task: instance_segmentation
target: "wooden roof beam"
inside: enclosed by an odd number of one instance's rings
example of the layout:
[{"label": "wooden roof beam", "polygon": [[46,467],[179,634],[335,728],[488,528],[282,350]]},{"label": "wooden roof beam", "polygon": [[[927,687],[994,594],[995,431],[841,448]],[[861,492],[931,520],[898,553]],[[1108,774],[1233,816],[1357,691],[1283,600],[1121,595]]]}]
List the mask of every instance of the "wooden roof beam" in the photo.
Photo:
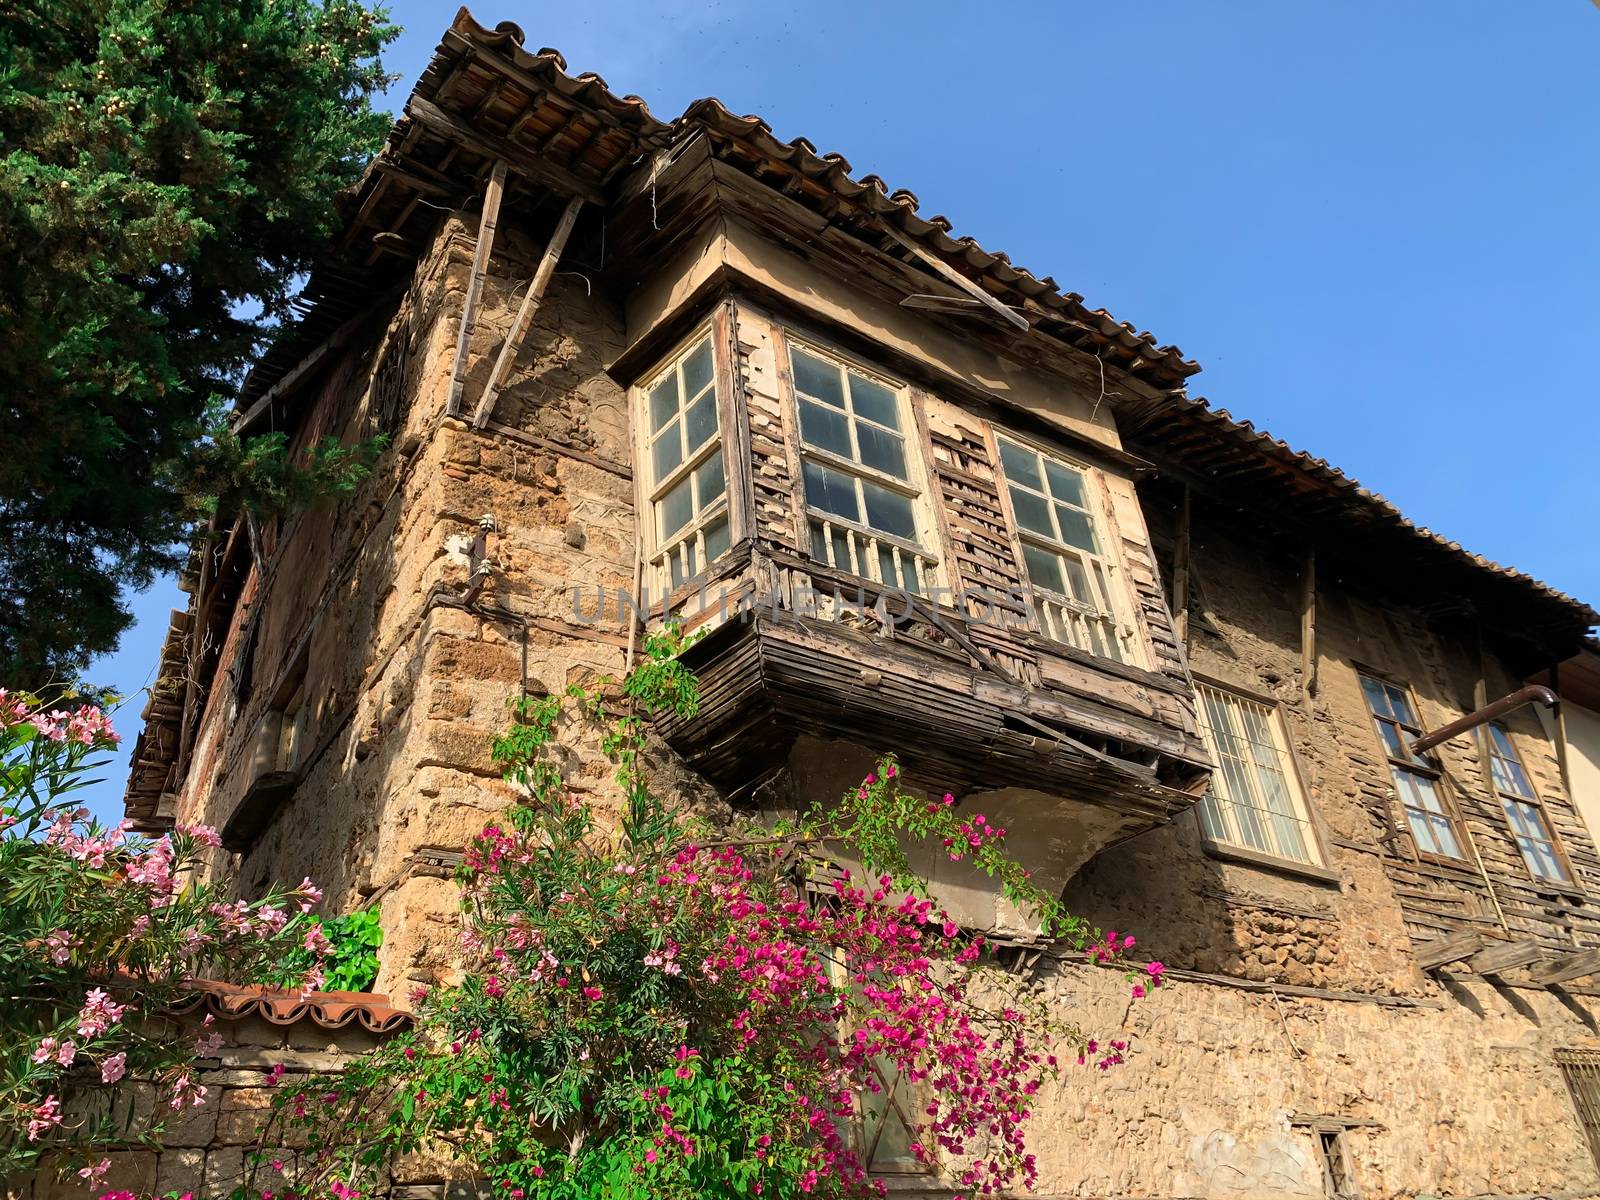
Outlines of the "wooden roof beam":
[{"label": "wooden roof beam", "polygon": [[546,160],[536,153],[505,138],[476,129],[463,119],[418,96],[412,96],[406,110],[408,115],[442,137],[452,140],[488,159],[505,161],[521,175],[541,183],[564,196],[573,196],[604,206],[605,198],[595,187],[569,170]]}]

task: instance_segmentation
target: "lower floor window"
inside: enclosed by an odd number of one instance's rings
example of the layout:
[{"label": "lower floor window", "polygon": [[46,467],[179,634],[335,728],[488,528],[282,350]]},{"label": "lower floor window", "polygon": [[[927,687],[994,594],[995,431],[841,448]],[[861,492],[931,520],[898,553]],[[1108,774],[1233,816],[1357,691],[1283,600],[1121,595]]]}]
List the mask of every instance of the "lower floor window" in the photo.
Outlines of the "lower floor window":
[{"label": "lower floor window", "polygon": [[1296,862],[1320,865],[1307,808],[1284,733],[1281,715],[1276,708],[1212,685],[1197,684],[1202,732],[1218,763],[1210,789],[1200,803],[1200,814],[1206,836],[1216,842]]}]

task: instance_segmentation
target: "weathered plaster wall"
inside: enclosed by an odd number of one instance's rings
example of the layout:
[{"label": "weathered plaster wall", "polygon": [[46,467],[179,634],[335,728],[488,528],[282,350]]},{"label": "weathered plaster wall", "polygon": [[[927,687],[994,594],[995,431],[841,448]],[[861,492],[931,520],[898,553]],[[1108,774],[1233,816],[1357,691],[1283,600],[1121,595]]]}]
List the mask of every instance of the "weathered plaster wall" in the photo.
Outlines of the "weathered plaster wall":
[{"label": "weathered plaster wall", "polygon": [[1125,1026],[1134,1035],[1129,1062],[1104,1074],[1075,1066],[1041,1095],[1033,1144],[1040,1154],[1040,1195],[1234,1199],[1325,1195],[1314,1139],[1293,1117],[1338,1115],[1359,1123],[1343,1134],[1358,1195],[1368,1200],[1419,1196],[1588,1196],[1600,1194],[1600,1183],[1550,1051],[1592,1035],[1592,1018],[1582,1019],[1554,997],[1527,991],[1510,995],[1478,981],[1413,1008],[1282,995],[1176,980],[1129,1008],[1120,975],[1112,970],[1066,966],[1045,985],[1063,1008],[1100,1033]]}]

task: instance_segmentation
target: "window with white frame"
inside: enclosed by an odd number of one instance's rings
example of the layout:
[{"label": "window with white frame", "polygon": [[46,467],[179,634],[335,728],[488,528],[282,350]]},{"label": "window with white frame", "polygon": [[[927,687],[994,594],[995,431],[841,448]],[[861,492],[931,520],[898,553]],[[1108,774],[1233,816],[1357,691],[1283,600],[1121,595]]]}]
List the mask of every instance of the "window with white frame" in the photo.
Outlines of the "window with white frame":
[{"label": "window with white frame", "polygon": [[644,386],[646,425],[644,443],[648,488],[646,495],[652,526],[650,562],[653,587],[662,592],[678,588],[730,548],[726,477],[718,419],[713,350],[709,334],[698,338]]},{"label": "window with white frame", "polygon": [[1276,707],[1209,684],[1197,683],[1201,731],[1217,763],[1210,788],[1198,806],[1205,837],[1220,845],[1243,849],[1296,863],[1322,866],[1309,811],[1289,747],[1281,712]]},{"label": "window with white frame", "polygon": [[1407,688],[1364,674],[1359,678],[1390,764],[1392,780],[1403,805],[1417,852],[1459,859],[1463,857],[1455,820],[1444,793],[1439,765],[1431,756],[1417,755],[1410,750],[1410,743],[1423,735],[1415,704]]},{"label": "window with white frame", "polygon": [[1126,662],[1131,660],[1131,626],[1119,619],[1113,589],[1114,567],[1106,552],[1090,492],[1088,470],[999,435],[1001,464],[1021,543],[1027,575],[1035,594],[1043,631],[1050,637],[1100,656]]},{"label": "window with white frame", "polygon": [[913,427],[903,388],[821,350],[790,341],[789,354],[800,433],[802,478],[813,557],[833,567],[915,593],[928,594],[937,560],[919,515],[920,490],[912,443],[907,438]]},{"label": "window with white frame", "polygon": [[1519,849],[1531,874],[1538,879],[1565,883],[1570,879],[1542,805],[1506,728],[1496,721],[1488,726],[1491,775]]}]

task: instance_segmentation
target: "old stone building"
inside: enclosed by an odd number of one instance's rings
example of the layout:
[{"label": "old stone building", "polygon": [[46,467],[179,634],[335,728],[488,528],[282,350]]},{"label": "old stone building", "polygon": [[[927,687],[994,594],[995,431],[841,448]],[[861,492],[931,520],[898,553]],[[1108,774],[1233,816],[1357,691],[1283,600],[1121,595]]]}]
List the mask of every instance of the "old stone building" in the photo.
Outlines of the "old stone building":
[{"label": "old stone building", "polygon": [[[379,991],[448,973],[455,939],[454,854],[511,797],[488,758],[509,697],[623,670],[641,633],[621,594],[644,594],[710,632],[689,654],[706,696],[698,718],[661,728],[663,765],[700,804],[779,809],[835,795],[878,751],[900,752],[910,777],[1010,826],[1013,848],[1090,920],[1125,930],[1170,967],[1170,985],[1130,1009],[1122,977],[1035,942],[1027,921],[969,878],[935,871],[944,896],[970,926],[991,930],[1062,1004],[1094,1026],[1136,1035],[1126,1068],[1072,1074],[1042,1102],[1034,1136],[1048,1196],[1600,1196],[1600,860],[1564,777],[1560,729],[1522,704],[1417,754],[1411,744],[1581,652],[1593,610],[1420,528],[1343,474],[1187,394],[1196,363],[919,213],[915,197],[706,100],[671,122],[462,10],[378,158],[345,203],[343,243],[313,274],[304,324],[255,369],[240,403],[240,430],[289,429],[298,443],[387,432],[394,446],[361,492],[266,530],[264,562],[226,528],[196,556],[135,755],[127,809],[146,828],[199,819],[221,827],[246,889],[311,875],[347,904],[377,903],[388,938]],[[895,1187],[938,1192],[938,1178],[895,1175]],[[886,1138],[877,1167],[905,1169]]]}]

